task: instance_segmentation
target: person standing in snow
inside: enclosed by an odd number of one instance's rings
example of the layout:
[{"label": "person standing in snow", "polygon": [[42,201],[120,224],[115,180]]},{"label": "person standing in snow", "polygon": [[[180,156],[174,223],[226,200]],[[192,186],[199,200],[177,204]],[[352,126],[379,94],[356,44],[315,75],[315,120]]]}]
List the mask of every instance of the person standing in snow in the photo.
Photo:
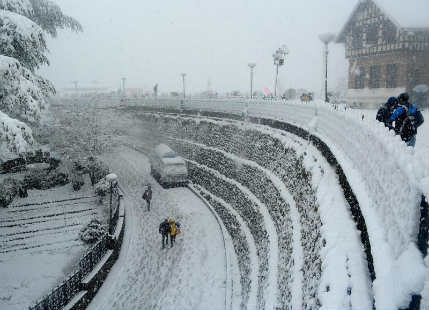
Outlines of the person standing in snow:
[{"label": "person standing in snow", "polygon": [[401,93],[398,98],[399,104],[387,122],[391,125],[394,120],[395,124],[394,128],[396,133],[396,134],[400,134],[402,140],[406,142],[408,146],[415,146],[416,139],[417,129],[424,121],[423,115],[421,113],[418,109],[418,107],[410,103],[409,102],[409,97],[407,93]]},{"label": "person standing in snow", "polygon": [[147,187],[147,188],[143,194],[142,197],[146,202],[147,206],[147,210],[150,211],[150,205],[152,197],[152,193],[151,186],[150,183]]},{"label": "person standing in snow", "polygon": [[398,99],[395,97],[390,97],[385,104],[382,105],[377,112],[376,119],[377,120],[384,123],[385,126],[390,128],[388,120],[389,120],[393,113],[393,112],[398,104]]},{"label": "person standing in snow", "polygon": [[180,232],[180,223],[176,223],[175,219],[171,217],[168,220],[168,221],[170,225],[170,247],[174,247],[173,246],[175,242],[176,237]]},{"label": "person standing in snow", "polygon": [[162,249],[164,249],[168,244],[168,237],[170,233],[171,228],[168,219],[165,219],[159,226],[159,232],[162,236]]}]

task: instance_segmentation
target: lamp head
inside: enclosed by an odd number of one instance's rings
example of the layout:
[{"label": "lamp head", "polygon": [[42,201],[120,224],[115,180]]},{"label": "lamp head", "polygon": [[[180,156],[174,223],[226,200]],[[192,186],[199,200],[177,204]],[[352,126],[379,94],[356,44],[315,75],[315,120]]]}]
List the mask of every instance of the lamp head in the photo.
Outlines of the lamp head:
[{"label": "lamp head", "polygon": [[328,44],[333,41],[336,37],[336,35],[332,33],[323,33],[325,34],[321,34],[320,33],[319,38],[324,44]]}]

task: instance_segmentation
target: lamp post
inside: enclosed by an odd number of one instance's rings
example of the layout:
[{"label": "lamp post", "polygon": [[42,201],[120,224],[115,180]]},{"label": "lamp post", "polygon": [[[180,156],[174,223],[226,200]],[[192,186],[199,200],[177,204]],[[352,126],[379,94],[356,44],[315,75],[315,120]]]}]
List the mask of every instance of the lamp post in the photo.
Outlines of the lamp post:
[{"label": "lamp post", "polygon": [[124,76],[122,79],[121,77],[122,85],[122,90],[124,97],[125,95],[125,85],[126,79]]},{"label": "lamp post", "polygon": [[274,95],[276,98],[277,94],[277,90],[278,72],[278,67],[284,65],[285,58],[289,53],[289,51],[286,45],[282,45],[282,47],[278,48],[273,55],[274,64],[276,67],[276,73],[274,89]]},{"label": "lamp post", "polygon": [[253,70],[256,65],[255,63],[249,63],[248,65],[250,69],[250,97],[252,100],[253,96]]},{"label": "lamp post", "polygon": [[324,52],[324,65],[325,73],[324,71],[325,83],[324,91],[325,93],[325,102],[329,102],[327,87],[328,88],[328,62],[328,44],[334,40],[336,36],[334,35],[336,34],[329,33],[319,34],[319,39],[323,42],[325,47]]},{"label": "lamp post", "polygon": [[106,180],[109,182],[110,188],[110,194],[109,213],[109,234],[112,234],[113,229],[112,216],[112,203],[113,187],[117,185],[117,182],[118,178],[116,174],[112,173],[106,176]]},{"label": "lamp post", "polygon": [[183,99],[187,98],[186,97],[185,88],[185,81],[186,73],[181,73],[182,78],[183,90]]}]

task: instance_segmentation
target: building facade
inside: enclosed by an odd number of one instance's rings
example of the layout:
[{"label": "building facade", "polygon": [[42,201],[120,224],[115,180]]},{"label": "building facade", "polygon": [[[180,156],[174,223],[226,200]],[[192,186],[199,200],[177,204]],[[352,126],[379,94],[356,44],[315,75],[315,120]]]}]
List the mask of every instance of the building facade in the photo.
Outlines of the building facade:
[{"label": "building facade", "polygon": [[[345,44],[345,55],[349,61],[348,84],[348,101],[351,106],[374,107],[383,103],[391,96],[396,96],[405,91],[411,93],[416,85],[429,85],[429,18],[427,21],[428,27],[407,27],[398,22],[396,18],[383,8],[374,0],[360,0],[356,5],[350,17],[338,35],[336,42]],[[404,2],[404,6],[413,4]]]}]

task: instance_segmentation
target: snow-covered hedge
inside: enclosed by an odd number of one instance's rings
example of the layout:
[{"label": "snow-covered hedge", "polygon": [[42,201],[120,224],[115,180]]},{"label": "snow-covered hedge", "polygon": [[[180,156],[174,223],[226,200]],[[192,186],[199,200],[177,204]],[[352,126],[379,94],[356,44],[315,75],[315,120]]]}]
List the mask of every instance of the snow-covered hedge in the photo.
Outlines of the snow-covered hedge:
[{"label": "snow-covered hedge", "polygon": [[25,187],[28,189],[37,189],[42,190],[52,188],[52,187],[64,185],[69,183],[69,176],[62,168],[58,168],[50,171],[43,169],[35,169],[25,175],[24,179]]}]

